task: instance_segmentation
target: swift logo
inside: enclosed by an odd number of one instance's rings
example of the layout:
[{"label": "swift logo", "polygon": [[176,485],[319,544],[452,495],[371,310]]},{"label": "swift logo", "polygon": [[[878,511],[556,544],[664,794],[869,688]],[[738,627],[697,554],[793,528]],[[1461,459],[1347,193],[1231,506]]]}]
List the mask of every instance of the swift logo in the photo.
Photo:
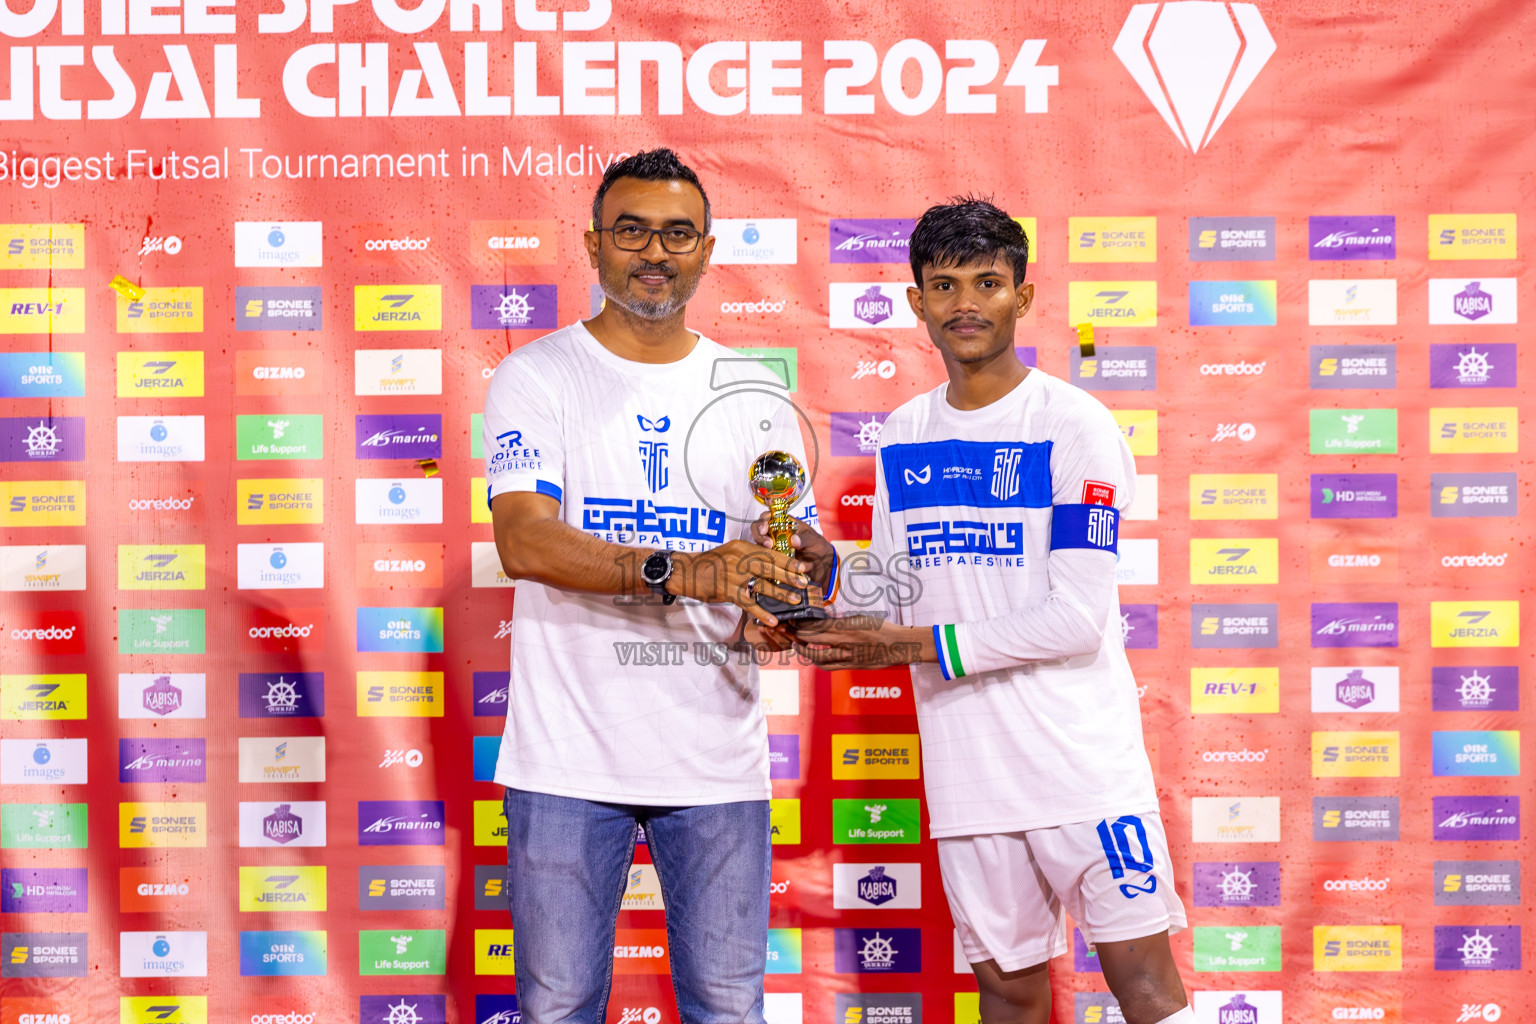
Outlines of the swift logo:
[{"label": "swift logo", "polygon": [[1276,50],[1276,44],[1256,6],[1246,3],[1219,4],[1179,0],[1165,4],[1144,3],[1133,6],[1112,49],[1181,144],[1193,154],[1208,144]]}]

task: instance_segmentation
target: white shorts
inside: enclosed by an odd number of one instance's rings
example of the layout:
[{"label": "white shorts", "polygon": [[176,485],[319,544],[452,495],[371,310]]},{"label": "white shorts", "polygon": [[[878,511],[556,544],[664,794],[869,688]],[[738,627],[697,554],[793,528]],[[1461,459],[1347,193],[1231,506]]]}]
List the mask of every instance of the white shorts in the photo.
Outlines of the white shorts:
[{"label": "white shorts", "polygon": [[1063,912],[1072,916],[1088,943],[1123,941],[1187,927],[1183,904],[1175,892],[1165,833],[1157,810],[1114,818],[1018,832],[944,838],[937,840],[942,881],[964,953],[971,964],[992,959],[1004,973],[1041,963],[1069,951]]}]

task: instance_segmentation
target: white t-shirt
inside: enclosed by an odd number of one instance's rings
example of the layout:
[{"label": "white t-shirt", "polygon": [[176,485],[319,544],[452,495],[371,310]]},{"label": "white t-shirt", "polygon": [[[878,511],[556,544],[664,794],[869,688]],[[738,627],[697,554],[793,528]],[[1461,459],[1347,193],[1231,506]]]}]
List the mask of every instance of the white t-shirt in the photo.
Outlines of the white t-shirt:
[{"label": "white t-shirt", "polygon": [[947,384],[903,404],[884,423],[877,466],[872,551],[889,578],[857,579],[845,565],[843,615],[854,587],[869,594],[875,581],[894,589],[895,615],[902,624],[934,627],[943,663],[912,668],[933,837],[1020,831],[1157,808],[1157,798],[1143,742],[1136,686],[1124,652],[1114,571],[1119,512],[1132,502],[1135,475],[1133,458],[1109,410],[1082,390],[1034,368],[1010,394],[982,409],[962,412],[946,403]]},{"label": "white t-shirt", "polygon": [[[786,450],[805,463],[797,412],[770,361],[752,360],[701,336],[689,356],[666,365],[633,362],[615,356],[578,322],[513,352],[499,364],[487,393],[484,428],[488,495],[533,490],[559,499],[561,521],[605,541],[635,548],[633,572],[653,549],[701,551],[747,536],[763,508],[748,490],[748,467],[764,450]],[[515,595],[507,719],[494,780],[511,788],[610,802],[678,807],[769,798],[766,725],[759,701],[757,665],[733,651],[721,666],[712,657],[734,632],[741,611],[733,605],[679,600],[667,607],[652,595],[641,600],[565,590],[520,580]],[[815,525],[814,497],[808,492],[793,513]]]}]

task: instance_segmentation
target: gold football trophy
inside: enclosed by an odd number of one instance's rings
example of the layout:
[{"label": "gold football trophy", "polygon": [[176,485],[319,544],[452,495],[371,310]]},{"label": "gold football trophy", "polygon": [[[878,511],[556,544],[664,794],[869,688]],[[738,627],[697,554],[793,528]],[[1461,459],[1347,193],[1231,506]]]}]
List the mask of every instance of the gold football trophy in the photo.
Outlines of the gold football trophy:
[{"label": "gold football trophy", "polygon": [[[806,473],[800,462],[790,453],[775,450],[763,453],[752,464],[749,474],[750,487],[755,498],[770,510],[767,531],[774,541],[774,550],[784,554],[793,554],[791,540],[795,532],[795,521],[788,513],[807,489]],[[790,604],[766,595],[755,596],[757,603],[784,623],[795,623],[829,618],[829,612],[818,602],[813,604],[807,590],[786,586],[801,593],[800,603]]]}]

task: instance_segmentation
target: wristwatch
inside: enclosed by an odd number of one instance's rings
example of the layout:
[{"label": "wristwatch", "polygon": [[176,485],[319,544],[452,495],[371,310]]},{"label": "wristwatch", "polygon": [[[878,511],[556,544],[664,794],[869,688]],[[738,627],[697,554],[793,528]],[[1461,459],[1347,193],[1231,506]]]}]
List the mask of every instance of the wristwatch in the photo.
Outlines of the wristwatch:
[{"label": "wristwatch", "polygon": [[654,594],[660,597],[664,605],[669,605],[675,602],[677,596],[666,591],[665,585],[672,575],[674,567],[671,552],[664,550],[659,550],[652,553],[641,565],[640,574],[642,580]]}]

